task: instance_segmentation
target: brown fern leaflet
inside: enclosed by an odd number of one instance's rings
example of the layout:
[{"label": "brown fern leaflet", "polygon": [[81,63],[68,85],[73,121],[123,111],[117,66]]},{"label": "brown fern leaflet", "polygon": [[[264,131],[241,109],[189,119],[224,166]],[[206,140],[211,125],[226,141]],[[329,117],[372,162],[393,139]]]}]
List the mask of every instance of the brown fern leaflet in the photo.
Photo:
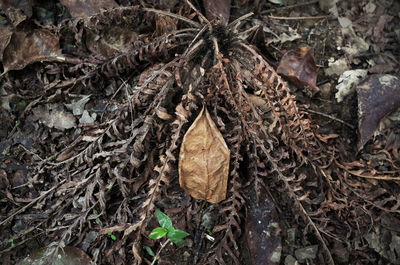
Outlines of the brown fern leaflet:
[{"label": "brown fern leaflet", "polygon": [[[154,226],[154,211],[168,200],[170,208],[163,209],[178,227],[194,235],[200,226],[202,207],[200,202],[192,198],[179,187],[178,172],[179,151],[184,135],[205,105],[229,148],[230,156],[227,198],[212,207],[218,214],[211,227],[216,242],[204,245],[198,257],[198,264],[242,264],[239,242],[243,227],[242,222],[248,191],[255,193],[257,198],[264,186],[277,193],[285,194],[291,201],[293,216],[300,219],[320,245],[326,264],[334,264],[329,248],[333,240],[343,241],[356,225],[369,225],[359,223],[356,209],[364,207],[366,215],[372,207],[399,213],[400,206],[396,199],[382,192],[379,196],[387,196],[384,201],[365,200],[364,194],[372,187],[368,181],[358,186],[351,177],[354,170],[362,170],[364,175],[377,171],[362,162],[345,164],[340,156],[340,142],[336,135],[321,135],[306,112],[298,107],[295,96],[282,79],[255,48],[246,41],[254,28],[248,29],[252,13],[234,19],[227,17],[210,21],[191,2],[187,1],[184,7],[177,14],[140,6],[110,10],[74,24],[74,34],[80,33],[79,28],[95,28],[99,23],[103,27],[113,23],[133,23],[141,35],[131,52],[117,55],[108,60],[88,59],[86,63],[74,68],[48,70],[65,78],[64,82],[48,85],[53,88],[69,88],[77,84],[83,85],[92,91],[105,91],[108,87],[125,89],[126,95],[117,112],[106,117],[101,124],[85,127],[75,141],[49,159],[39,162],[34,175],[34,185],[40,186],[40,180],[65,180],[46,200],[51,201],[53,196],[58,198],[59,207],[47,213],[54,221],[38,225],[65,244],[79,244],[91,229],[99,231],[97,239],[92,242],[88,251],[97,264],[148,264],[151,259],[144,250],[144,246],[159,247],[146,237]],[[327,227],[348,221],[348,227],[333,231]],[[106,236],[108,232],[116,233],[118,240],[110,243]],[[78,199],[81,203],[79,210],[66,215]],[[254,97],[262,101],[255,105]],[[155,33],[151,25],[157,25]],[[351,204],[347,198],[354,198]]]}]

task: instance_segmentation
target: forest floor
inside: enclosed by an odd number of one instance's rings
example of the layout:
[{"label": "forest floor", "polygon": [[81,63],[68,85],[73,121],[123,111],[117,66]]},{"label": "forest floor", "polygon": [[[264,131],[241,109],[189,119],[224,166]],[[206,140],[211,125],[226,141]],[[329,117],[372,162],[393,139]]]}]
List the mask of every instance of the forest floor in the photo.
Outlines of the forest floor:
[{"label": "forest floor", "polygon": [[[400,129],[400,112],[396,110],[400,105],[400,4],[397,0],[305,1],[287,0],[283,6],[270,1],[232,0],[230,21],[250,12],[255,13],[247,19],[247,29],[258,25],[257,31],[247,39],[278,73],[289,72],[287,82],[300,110],[310,117],[321,135],[336,137],[340,152],[360,171],[342,175],[346,185],[334,177],[330,184],[348,188],[338,198],[330,199],[320,175],[314,182],[307,182],[309,191],[302,208],[312,222],[308,223],[293,210],[292,197],[271,186],[267,196],[277,210],[279,244],[262,246],[264,241],[251,243],[248,230],[250,207],[243,202],[237,213],[237,225],[230,223],[232,231],[222,234],[218,229],[225,230],[227,225],[223,218],[213,216],[222,222],[207,230],[215,244],[198,232],[206,213],[222,211],[223,207],[197,202],[179,187],[177,162],[171,162],[170,179],[158,179],[155,174],[160,160],[170,158],[167,145],[181,144],[183,134],[175,143],[170,136],[175,132],[166,125],[149,127],[154,139],[148,142],[141,128],[133,137],[134,126],[144,126],[148,120],[132,120],[134,110],[144,117],[154,110],[160,120],[168,120],[181,99],[173,93],[170,106],[146,108],[158,99],[146,101],[156,88],[152,88],[135,98],[135,87],[144,87],[144,83],[167,84],[172,72],[154,77],[157,73],[168,68],[153,61],[117,77],[108,74],[118,68],[118,64],[104,64],[140,45],[183,27],[169,16],[157,19],[147,14],[131,18],[129,8],[135,5],[166,10],[195,21],[200,21],[185,1],[144,0],[88,1],[86,6],[74,6],[73,1],[26,1],[14,5],[2,0],[0,17],[2,74],[0,84],[0,264],[15,264],[31,253],[51,244],[65,244],[79,248],[96,264],[136,264],[138,257],[143,258],[143,263],[150,264],[153,257],[142,247],[160,250],[159,243],[146,236],[156,226],[155,208],[164,210],[177,227],[191,234],[180,248],[169,244],[161,253],[158,264],[192,264],[194,255],[203,263],[225,259],[227,264],[236,264],[228,250],[239,245],[239,264],[268,264],[400,264]],[[279,248],[279,259],[266,263],[254,260],[254,244],[258,247]],[[385,95],[373,75],[397,77],[397,82]],[[355,88],[363,79],[365,86],[377,86],[378,92],[369,96],[366,104],[362,88]],[[242,155],[240,176],[248,174],[242,166],[251,164],[251,156]],[[210,112],[225,138],[230,133],[221,129],[216,110]],[[156,190],[158,195],[147,209],[147,194]],[[362,173],[363,162],[377,171],[373,174]],[[201,1],[191,1],[202,12],[208,7]],[[98,15],[113,7],[124,11]],[[248,199],[252,195],[243,188],[239,193]],[[198,105],[187,112],[199,114],[200,109]],[[179,48],[167,47],[174,53],[183,53]],[[310,173],[299,166],[298,175]],[[366,124],[364,116],[375,114]],[[170,59],[152,59],[168,63],[174,58]],[[319,236],[313,230],[313,224],[317,224]],[[222,257],[217,256],[221,241]],[[91,74],[97,70],[101,72],[101,77]],[[128,109],[129,103],[140,107]],[[248,151],[243,143],[240,152]],[[357,193],[364,188],[369,194]],[[153,185],[156,180],[166,184]],[[192,123],[196,115],[187,118]],[[172,152],[177,159],[177,149]],[[345,207],[355,207],[346,212]]]}]

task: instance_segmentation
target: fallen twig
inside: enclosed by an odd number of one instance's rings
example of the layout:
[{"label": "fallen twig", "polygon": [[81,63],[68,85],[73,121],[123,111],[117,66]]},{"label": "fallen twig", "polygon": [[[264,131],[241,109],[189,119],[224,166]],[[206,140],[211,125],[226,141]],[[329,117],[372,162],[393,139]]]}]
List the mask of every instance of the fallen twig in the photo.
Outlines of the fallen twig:
[{"label": "fallen twig", "polygon": [[327,16],[325,15],[323,16],[312,16],[296,17],[288,17],[272,16],[266,16],[270,19],[283,20],[305,20],[320,19],[331,18],[331,16]]},{"label": "fallen twig", "polygon": [[354,127],[353,125],[346,122],[340,119],[325,113],[324,113],[309,109],[301,108],[301,110],[311,113],[317,114],[328,118],[339,122],[351,128],[351,129],[355,129],[355,125]]},{"label": "fallen twig", "polygon": [[0,223],[0,227],[1,226],[5,224],[18,214],[23,212],[28,208],[35,204],[39,201],[44,198],[50,193],[56,189],[62,184],[67,181],[64,179],[57,185],[53,187],[49,190],[44,192],[38,197],[33,200],[29,203],[15,212],[13,213]]},{"label": "fallen twig", "polygon": [[291,9],[304,6],[315,4],[319,2],[318,0],[313,0],[308,2],[295,4],[287,6],[275,8],[265,10],[261,12],[261,14],[265,14],[270,12],[280,10],[284,10]]}]

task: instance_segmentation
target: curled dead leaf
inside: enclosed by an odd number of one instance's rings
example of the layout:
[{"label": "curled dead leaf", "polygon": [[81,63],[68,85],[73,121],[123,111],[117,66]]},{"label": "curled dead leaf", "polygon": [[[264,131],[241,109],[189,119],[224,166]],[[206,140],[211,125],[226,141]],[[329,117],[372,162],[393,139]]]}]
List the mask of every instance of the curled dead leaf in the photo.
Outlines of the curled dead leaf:
[{"label": "curled dead leaf", "polygon": [[200,113],[194,122],[190,127],[184,136],[179,155],[179,178],[180,186],[195,199],[199,199],[214,203],[218,203],[226,198],[227,183],[229,170],[230,152],[222,136],[207,110],[204,106]]},{"label": "curled dead leaf", "polygon": [[160,119],[165,120],[169,120],[173,118],[173,116],[169,114],[168,113],[166,109],[162,107],[158,107],[160,108],[156,109],[156,114]]},{"label": "curled dead leaf", "polygon": [[312,88],[313,95],[320,90],[316,85],[317,77],[317,67],[315,63],[314,56],[314,49],[311,47],[302,47],[297,49],[288,51],[282,58],[277,69],[277,73],[281,74],[285,76],[289,79],[297,86],[301,88],[308,86]]}]

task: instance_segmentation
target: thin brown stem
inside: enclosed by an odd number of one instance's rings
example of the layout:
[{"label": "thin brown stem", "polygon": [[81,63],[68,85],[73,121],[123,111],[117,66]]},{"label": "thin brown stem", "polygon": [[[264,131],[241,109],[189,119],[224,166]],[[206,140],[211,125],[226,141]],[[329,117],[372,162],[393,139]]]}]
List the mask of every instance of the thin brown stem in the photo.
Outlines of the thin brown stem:
[{"label": "thin brown stem", "polygon": [[328,114],[324,113],[309,109],[301,108],[301,110],[311,113],[317,114],[333,120],[341,123],[351,128],[351,129],[355,129],[355,126],[352,125],[342,120]]},{"label": "thin brown stem", "polygon": [[186,3],[196,12],[198,16],[202,18],[207,24],[211,33],[212,30],[212,26],[209,20],[199,11],[197,9],[189,0],[186,0]]},{"label": "thin brown stem", "polygon": [[266,16],[270,19],[281,20],[306,20],[321,19],[330,18],[333,16],[327,16],[323,15],[325,16],[314,16],[298,17],[288,17],[272,16]]}]

